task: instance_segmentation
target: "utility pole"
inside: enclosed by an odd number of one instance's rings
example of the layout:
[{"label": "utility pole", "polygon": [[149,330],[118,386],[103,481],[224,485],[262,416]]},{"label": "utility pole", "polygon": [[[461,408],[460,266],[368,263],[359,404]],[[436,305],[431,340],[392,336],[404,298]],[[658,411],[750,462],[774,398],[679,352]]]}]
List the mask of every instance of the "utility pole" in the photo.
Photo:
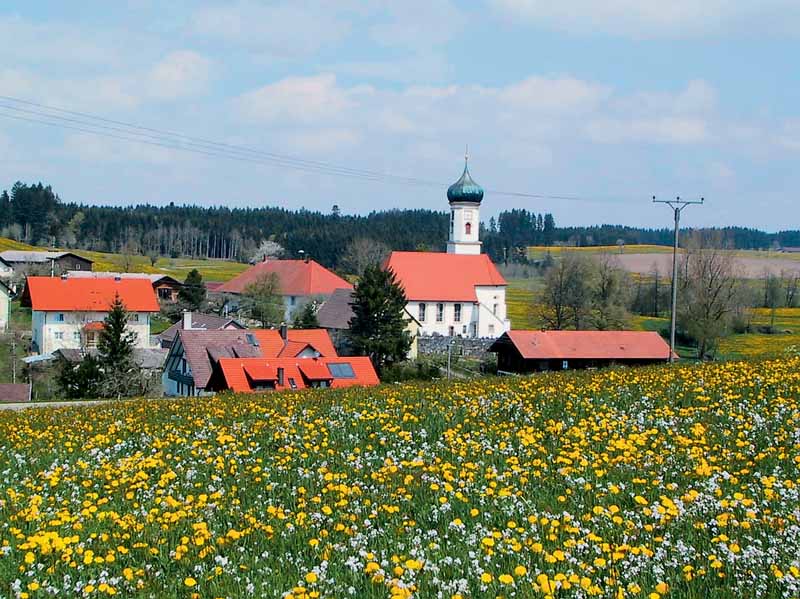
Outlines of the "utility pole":
[{"label": "utility pole", "polygon": [[675,200],[658,200],[653,195],[653,202],[669,205],[674,210],[674,235],[673,258],[672,287],[671,317],[670,332],[670,349],[669,362],[674,363],[677,310],[677,259],[679,243],[679,234],[680,218],[682,210],[690,205],[703,205],[705,199],[701,197],[700,201],[692,201],[682,200],[679,195]]}]

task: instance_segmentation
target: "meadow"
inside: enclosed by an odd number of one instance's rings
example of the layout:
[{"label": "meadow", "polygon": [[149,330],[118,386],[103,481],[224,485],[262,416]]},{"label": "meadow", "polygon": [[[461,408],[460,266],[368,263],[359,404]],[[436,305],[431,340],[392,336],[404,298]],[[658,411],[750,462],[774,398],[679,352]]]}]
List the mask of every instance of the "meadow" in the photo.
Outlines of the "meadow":
[{"label": "meadow", "polygon": [[21,599],[47,596],[164,598],[263,597],[305,598],[639,597],[648,598],[797,597],[800,592],[800,403],[800,357],[779,360],[551,374],[533,377],[390,386],[176,401],[159,400],[0,413],[0,594]]}]

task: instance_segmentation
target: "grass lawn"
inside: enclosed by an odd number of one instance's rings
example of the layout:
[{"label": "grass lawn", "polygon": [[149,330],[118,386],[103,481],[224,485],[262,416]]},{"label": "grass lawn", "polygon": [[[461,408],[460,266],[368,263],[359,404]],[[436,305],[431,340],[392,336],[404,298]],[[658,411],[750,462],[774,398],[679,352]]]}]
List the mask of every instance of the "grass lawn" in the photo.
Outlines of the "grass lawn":
[{"label": "grass lawn", "polygon": [[541,278],[534,278],[532,279],[512,279],[508,280],[508,286],[506,292],[506,298],[508,315],[513,329],[526,329],[537,328],[538,324],[534,309],[537,293],[541,291]]}]

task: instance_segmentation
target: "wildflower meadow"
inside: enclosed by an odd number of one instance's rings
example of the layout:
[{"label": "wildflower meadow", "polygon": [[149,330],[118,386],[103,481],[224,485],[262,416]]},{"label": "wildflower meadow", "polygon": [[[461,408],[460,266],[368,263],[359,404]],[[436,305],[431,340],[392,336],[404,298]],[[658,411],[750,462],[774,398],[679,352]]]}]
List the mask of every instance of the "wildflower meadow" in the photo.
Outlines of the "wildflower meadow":
[{"label": "wildflower meadow", "polygon": [[105,405],[0,413],[0,597],[50,597],[224,598],[245,597],[317,598],[638,597],[648,598],[799,597],[800,589],[800,357],[779,360],[540,375],[532,377],[195,399],[120,402]]}]

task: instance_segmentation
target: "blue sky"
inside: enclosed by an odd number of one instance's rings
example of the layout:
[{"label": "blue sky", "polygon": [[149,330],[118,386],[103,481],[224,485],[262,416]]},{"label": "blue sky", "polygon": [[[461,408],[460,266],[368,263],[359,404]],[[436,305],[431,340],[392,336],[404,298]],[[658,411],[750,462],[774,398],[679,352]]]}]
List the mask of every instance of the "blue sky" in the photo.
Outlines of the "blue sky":
[{"label": "blue sky", "polygon": [[[444,0],[301,2],[160,2],[141,0],[124,3],[5,2],[0,10],[0,94],[145,126],[305,159],[442,183],[422,186],[340,177],[268,164],[228,160],[9,119],[1,115],[24,114],[0,106],[0,186],[8,187],[16,180],[50,182],[65,200],[96,204],[167,203],[240,206],[274,205],[327,211],[336,203],[348,214],[393,208],[446,208],[445,187],[460,176],[464,146],[469,143],[472,175],[487,191],[483,218],[513,207],[553,213],[560,224],[616,223],[657,227],[670,224],[666,209],[648,203],[649,197],[707,197],[707,205],[685,213],[687,225],[744,225],[774,230],[800,227],[797,193],[800,183],[800,84],[796,59],[800,29],[800,4],[794,0],[673,0],[669,3],[641,0],[489,0],[458,3]],[[492,194],[492,190],[577,197],[581,200],[525,198]]]}]

